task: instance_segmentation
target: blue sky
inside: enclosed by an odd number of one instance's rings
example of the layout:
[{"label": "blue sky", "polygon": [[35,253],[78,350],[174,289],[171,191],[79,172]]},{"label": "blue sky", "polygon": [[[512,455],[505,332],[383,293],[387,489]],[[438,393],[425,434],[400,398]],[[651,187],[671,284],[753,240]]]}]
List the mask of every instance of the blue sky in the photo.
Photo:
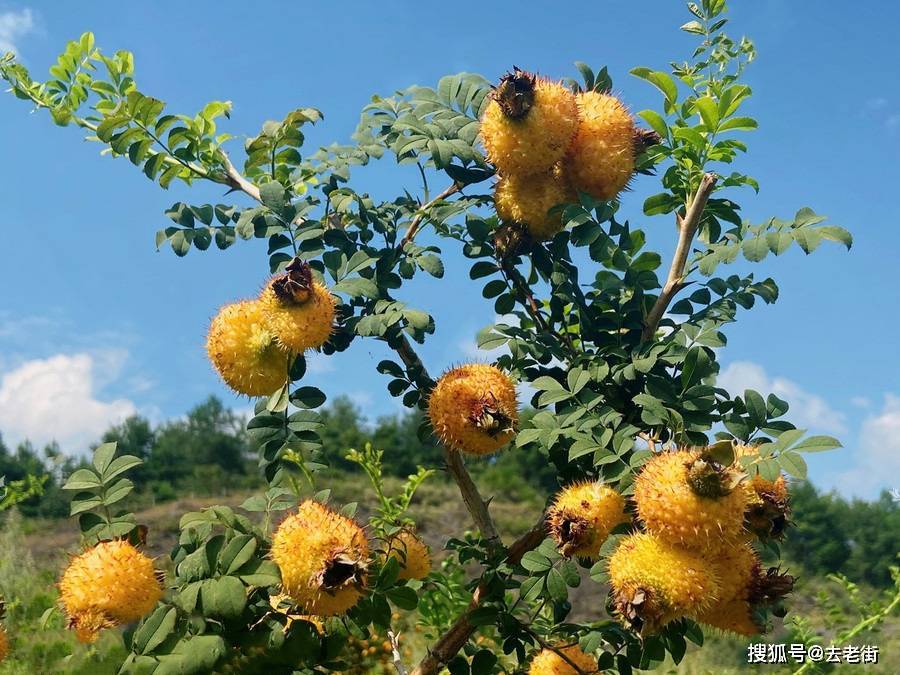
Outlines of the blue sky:
[{"label": "blue sky", "polygon": [[[760,130],[747,137],[752,152],[738,166],[761,181],[761,194],[735,193],[747,218],[787,217],[806,204],[854,232],[855,248],[824,247],[808,258],[797,250],[756,267],[758,276],[774,276],[782,288],[779,303],[747,311],[729,331],[722,384],[739,392],[747,385],[791,400],[795,423],[842,438],[846,449],[808,457],[815,484],[870,498],[882,487],[900,487],[899,285],[896,279],[900,241],[895,193],[900,182],[900,64],[894,32],[900,21],[900,5],[863,2],[849,12],[839,3],[768,1],[733,4],[731,34],[753,37],[760,53],[747,75],[755,94],[747,109],[760,120]],[[73,129],[59,129],[8,95],[0,99],[0,182],[4,199],[0,219],[0,429],[7,441],[58,439],[68,452],[81,452],[109,423],[135,411],[159,420],[177,416],[212,392],[243,410],[249,403],[228,394],[204,359],[203,342],[209,319],[221,304],[254,294],[266,276],[264,244],[244,241],[225,252],[191,253],[185,260],[154,249],[154,232],[165,224],[164,209],[176,201],[217,202],[222,191],[212,188],[159,190],[127,162],[104,158]],[[553,8],[506,2],[256,3],[112,3],[0,2],[0,49],[14,48],[36,77],[42,77],[65,41],[91,29],[104,51],[133,50],[139,86],[181,112],[193,112],[210,99],[231,99],[235,109],[226,130],[239,136],[257,133],[262,122],[304,104],[323,110],[326,121],[309,134],[307,150],[334,140],[346,142],[369,96],[416,84],[432,85],[444,74],[472,70],[493,79],[514,64],[555,77],[574,76],[574,60],[608,66],[617,90],[634,111],[659,105],[655,90],[626,73],[634,66],[662,67],[690,56],[693,40],[677,28],[690,18],[680,2],[658,3],[568,2]],[[445,244],[447,276],[442,282],[420,279],[404,298],[434,312],[438,330],[422,353],[432,372],[474,356],[474,332],[494,319],[492,309],[466,275],[466,263]],[[361,342],[337,359],[314,359],[309,378],[330,394],[348,393],[373,417],[398,410],[373,367],[384,355],[380,343]],[[655,191],[654,179],[641,177],[622,208],[665,253],[673,247],[671,218],[641,216],[642,197]],[[387,161],[360,173],[361,184],[376,197],[389,198],[415,183]]]}]

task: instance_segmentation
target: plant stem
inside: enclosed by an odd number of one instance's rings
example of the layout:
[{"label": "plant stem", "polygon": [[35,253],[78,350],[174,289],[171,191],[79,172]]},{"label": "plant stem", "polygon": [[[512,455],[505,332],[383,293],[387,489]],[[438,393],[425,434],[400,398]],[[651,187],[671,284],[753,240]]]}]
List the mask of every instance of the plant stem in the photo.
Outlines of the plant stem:
[{"label": "plant stem", "polygon": [[679,238],[665,285],[646,318],[642,338],[645,341],[653,337],[663,316],[674,297],[684,287],[685,269],[692,242],[700,223],[703,211],[718,179],[716,174],[709,172],[703,175],[698,189],[683,216],[675,214],[679,230]]},{"label": "plant stem", "polygon": [[456,181],[439,194],[433,199],[429,201],[420,208],[414,217],[405,235],[397,247],[397,251],[402,251],[407,243],[412,241],[418,232],[425,217],[429,209],[439,202],[461,191],[464,186],[460,183]]},{"label": "plant stem", "polygon": [[[471,613],[479,607],[483,596],[488,590],[485,584],[481,583],[475,590],[468,608],[456,621],[447,632],[442,635],[410,675],[436,675],[464,646],[476,628],[470,621]],[[509,547],[505,561],[512,565],[518,564],[525,553],[537,547],[546,537],[545,514],[542,515],[538,523],[518,539]]]}]

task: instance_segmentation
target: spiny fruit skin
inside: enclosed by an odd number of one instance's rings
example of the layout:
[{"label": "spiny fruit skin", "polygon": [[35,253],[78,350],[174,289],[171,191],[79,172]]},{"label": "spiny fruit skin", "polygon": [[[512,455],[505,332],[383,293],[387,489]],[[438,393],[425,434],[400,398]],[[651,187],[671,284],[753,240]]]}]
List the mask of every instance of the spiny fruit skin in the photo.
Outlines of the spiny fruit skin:
[{"label": "spiny fruit skin", "polygon": [[745,483],[741,482],[721,497],[700,496],[688,482],[689,470],[703,459],[699,450],[680,450],[660,453],[646,462],[635,481],[634,497],[639,517],[649,531],[668,543],[703,552],[713,552],[731,544],[741,536],[749,492]]},{"label": "spiny fruit skin", "polygon": [[559,650],[573,663],[577,666],[577,670],[569,663],[553,650],[545,648],[533,659],[528,671],[529,675],[577,675],[579,669],[585,673],[598,673],[598,664],[595,658],[587,654],[577,644],[559,648]]},{"label": "spiny fruit skin", "polygon": [[580,120],[577,132],[566,158],[572,183],[577,189],[585,192],[598,199],[610,200],[625,188],[635,171],[635,129],[634,120],[624,104],[615,96],[591,91],[577,94],[576,98]]},{"label": "spiny fruit skin", "polygon": [[397,559],[401,566],[399,578],[407,580],[414,579],[420,580],[425,578],[431,570],[431,557],[428,547],[416,533],[408,529],[404,529],[392,537],[389,542],[389,555]]},{"label": "spiny fruit skin", "polygon": [[0,624],[0,664],[4,661],[8,655],[9,651],[9,647],[7,635],[4,627]]},{"label": "spiny fruit skin", "polygon": [[496,367],[485,364],[468,364],[451,369],[440,378],[430,394],[428,412],[432,426],[444,444],[451,448],[472,454],[483,455],[495,452],[508,443],[514,436],[518,421],[518,413],[515,387],[511,379]]},{"label": "spiny fruit skin", "polygon": [[627,521],[624,497],[615,491],[599,482],[588,481],[570,485],[559,492],[548,514],[548,522],[551,535],[557,543],[563,555],[594,559],[598,557],[601,546],[608,537],[611,530],[617,525]]},{"label": "spiny fruit skin", "polygon": [[283,521],[274,535],[271,553],[273,559],[281,570],[283,590],[305,613],[324,617],[343,614],[357,603],[362,594],[369,547],[364,531],[353,521],[312,500],[306,500],[298,507],[298,511]]},{"label": "spiny fruit skin", "polygon": [[561,209],[550,215],[551,209],[564,204],[577,202],[577,196],[561,165],[557,165],[548,171],[532,174],[512,174],[501,176],[495,187],[494,201],[497,214],[504,222],[522,224],[533,240],[541,241],[550,239],[563,228]]},{"label": "spiny fruit skin", "polygon": [[719,602],[737,599],[747,599],[749,594],[752,582],[760,575],[761,566],[759,558],[755,550],[749,544],[741,542],[720,551],[715,558],[714,565],[720,581]]},{"label": "spiny fruit skin", "polygon": [[636,533],[623,539],[611,557],[609,563],[609,575],[615,609],[625,623],[644,635],[651,634],[672,620],[685,616],[695,617],[706,609],[719,596],[719,580],[713,567],[705,556],[668,544],[650,533]]},{"label": "spiny fruit skin", "polygon": [[270,395],[287,381],[290,354],[277,343],[274,335],[268,326],[260,303],[255,301],[242,301],[224,306],[212,321],[207,340],[207,351],[212,364],[228,386],[238,393],[253,397]]},{"label": "spiny fruit skin", "polygon": [[743,599],[735,599],[725,602],[718,602],[697,617],[700,622],[723,631],[749,637],[761,634],[763,631],[754,620],[751,607],[748,601]]},{"label": "spiny fruit skin", "polygon": [[140,619],[151,611],[162,596],[163,591],[152,560],[126,541],[109,541],[100,543],[71,560],[59,584],[61,602],[80,640],[84,642],[93,641],[100,629],[130,623]]},{"label": "spiny fruit skin", "polygon": [[[745,524],[748,530],[761,539],[779,539],[783,536],[789,522],[790,512],[790,502],[787,482],[784,476],[780,475],[773,481],[756,474],[749,481],[750,490],[748,507],[745,516]],[[734,445],[736,457],[758,456],[759,452],[758,447],[745,445]]]},{"label": "spiny fruit skin", "polygon": [[323,346],[332,334],[335,315],[335,300],[326,287],[313,278],[309,265],[296,258],[286,269],[285,273],[274,278],[266,285],[259,298],[267,325],[276,339],[286,349],[297,354]]},{"label": "spiny fruit skin", "polygon": [[480,132],[488,159],[505,175],[538,173],[548,170],[565,155],[575,135],[578,124],[578,111],[574,94],[561,84],[516,69],[501,80],[482,116]]}]

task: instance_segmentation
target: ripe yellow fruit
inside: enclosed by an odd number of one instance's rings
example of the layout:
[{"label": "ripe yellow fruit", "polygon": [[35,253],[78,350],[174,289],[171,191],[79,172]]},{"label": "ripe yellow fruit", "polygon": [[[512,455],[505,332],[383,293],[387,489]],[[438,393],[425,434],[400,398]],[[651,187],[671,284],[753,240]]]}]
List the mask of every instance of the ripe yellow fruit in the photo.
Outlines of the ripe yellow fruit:
[{"label": "ripe yellow fruit", "polygon": [[284,592],[306,613],[323,617],[343,614],[357,603],[363,592],[369,549],[365,533],[355,522],[312,500],[306,500],[298,506],[298,511],[283,521],[274,535],[271,554],[281,573]]},{"label": "ripe yellow fruit", "polygon": [[402,567],[398,578],[407,580],[414,579],[424,579],[429,573],[431,569],[431,557],[428,547],[420,537],[413,531],[404,529],[391,538],[388,545],[389,555],[397,559]]},{"label": "ripe yellow fruit", "polygon": [[548,522],[550,534],[557,543],[563,555],[570,557],[574,556],[591,559],[597,559],[601,547],[615,526],[628,520],[625,510],[625,500],[623,496],[599,482],[588,481],[571,485],[560,491],[548,513]]},{"label": "ripe yellow fruit", "polygon": [[647,529],[668,543],[703,552],[718,550],[736,541],[743,533],[744,513],[747,507],[749,490],[744,482],[734,483],[736,474],[732,469],[719,466],[696,450],[680,450],[660,453],[646,462],[635,481],[634,497],[639,517]]},{"label": "ripe yellow fruit", "polygon": [[444,444],[451,448],[478,455],[490,454],[500,449],[514,437],[518,421],[518,413],[515,387],[511,379],[496,367],[485,364],[468,364],[454,368],[443,375],[436,384],[429,397],[428,413],[433,428]]},{"label": "ripe yellow fruit", "polygon": [[313,278],[311,269],[307,263],[295,258],[287,267],[285,273],[277,276],[268,283],[260,295],[259,301],[268,327],[280,345],[291,352],[300,354],[309,349],[316,349],[325,344],[332,333],[335,315],[335,300],[326,287]]},{"label": "ripe yellow fruit", "polygon": [[135,622],[148,614],[162,597],[163,590],[152,560],[126,541],[109,541],[100,543],[71,560],[59,584],[61,601],[68,617],[70,628],[75,629],[79,639],[84,642],[94,641],[100,629]]},{"label": "ripe yellow fruit", "polygon": [[[558,648],[559,652],[565,655],[566,659],[562,658],[557,652],[550,649],[543,649],[532,661],[528,671],[529,675],[577,675],[579,670],[585,673],[599,673],[598,664],[595,658],[585,653],[578,645],[572,645]],[[573,668],[571,664],[575,664],[578,668]]]},{"label": "ripe yellow fruit", "polygon": [[764,631],[755,621],[752,615],[752,611],[749,601],[742,599],[734,599],[726,602],[718,602],[697,617],[700,622],[723,631],[749,637],[760,634]]},{"label": "ripe yellow fruit", "polygon": [[[780,475],[773,481],[756,474],[749,481],[750,492],[747,510],[745,516],[745,524],[748,530],[761,539],[778,539],[783,536],[789,522],[790,510],[788,486],[784,476]],[[759,452],[756,446],[735,445],[734,449],[736,457],[758,456]]]},{"label": "ripe yellow fruit", "polygon": [[751,584],[759,576],[761,567],[759,558],[756,552],[749,544],[742,542],[722,550],[715,558],[714,563],[720,582],[720,591],[718,597],[719,602],[725,602],[737,599],[746,600],[749,595]]},{"label": "ripe yellow fruit", "polygon": [[505,222],[523,225],[533,240],[540,241],[550,239],[563,228],[561,209],[551,215],[550,211],[555,207],[569,203],[577,202],[577,197],[561,165],[555,165],[551,170],[533,174],[512,174],[500,177],[495,187],[495,206],[498,216]]},{"label": "ripe yellow fruit", "polygon": [[278,344],[264,317],[260,303],[255,301],[243,301],[224,306],[212,321],[207,340],[207,351],[212,364],[228,386],[238,393],[250,396],[264,396],[272,394],[288,381],[290,354]]},{"label": "ripe yellow fruit", "polygon": [[623,103],[613,95],[589,91],[577,95],[576,99],[580,118],[577,133],[567,156],[567,164],[572,182],[577,189],[586,192],[597,199],[612,200],[628,183],[635,171],[636,131],[633,118]]},{"label": "ripe yellow fruit", "polygon": [[8,638],[4,627],[0,624],[0,663],[2,663],[6,658],[9,652]]},{"label": "ripe yellow fruit", "polygon": [[709,607],[719,595],[719,581],[714,568],[705,556],[666,543],[654,535],[647,533],[636,533],[623,539],[611,557],[609,563],[609,574],[615,608],[625,623],[643,634],[651,634],[672,620],[685,616],[695,617]]},{"label": "ripe yellow fruit", "polygon": [[516,69],[502,78],[482,116],[480,132],[488,159],[505,175],[537,173],[547,171],[564,156],[574,138],[578,124],[578,111],[574,94],[562,84]]}]

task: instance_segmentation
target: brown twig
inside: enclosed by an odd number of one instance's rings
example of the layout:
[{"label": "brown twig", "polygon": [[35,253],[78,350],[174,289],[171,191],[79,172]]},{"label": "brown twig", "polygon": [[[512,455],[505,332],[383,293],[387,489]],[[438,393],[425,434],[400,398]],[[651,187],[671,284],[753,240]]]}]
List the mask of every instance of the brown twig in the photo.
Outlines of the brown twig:
[{"label": "brown twig", "polygon": [[[484,500],[466,468],[460,452],[445,446],[444,453],[447,468],[457,484],[464,502],[474,523],[492,551],[496,551],[502,544],[499,535],[488,510],[489,500]],[[434,385],[434,381],[428,373],[420,358],[404,335],[401,334],[386,340],[398,355],[411,375],[425,381],[419,383],[420,387],[426,384],[429,388]]]},{"label": "brown twig", "polygon": [[679,237],[666,282],[659,296],[645,319],[642,340],[646,341],[653,337],[663,316],[674,297],[684,286],[685,269],[692,242],[700,223],[703,211],[719,177],[712,172],[704,174],[696,193],[685,211],[684,215],[675,214],[679,230]]},{"label": "brown twig", "polygon": [[[473,611],[479,607],[482,597],[487,590],[485,584],[480,584],[474,592],[468,608],[432,647],[416,668],[412,671],[410,675],[434,675],[460,651],[476,628],[470,620]],[[508,549],[506,561],[514,565],[520,562],[525,553],[537,547],[546,537],[545,515],[543,513],[539,522],[512,544]]]},{"label": "brown twig", "polygon": [[407,243],[413,240],[419,230],[424,219],[429,209],[439,202],[461,191],[464,186],[455,180],[451,185],[431,200],[422,206],[414,217],[405,235],[397,247],[398,250],[402,251]]}]

